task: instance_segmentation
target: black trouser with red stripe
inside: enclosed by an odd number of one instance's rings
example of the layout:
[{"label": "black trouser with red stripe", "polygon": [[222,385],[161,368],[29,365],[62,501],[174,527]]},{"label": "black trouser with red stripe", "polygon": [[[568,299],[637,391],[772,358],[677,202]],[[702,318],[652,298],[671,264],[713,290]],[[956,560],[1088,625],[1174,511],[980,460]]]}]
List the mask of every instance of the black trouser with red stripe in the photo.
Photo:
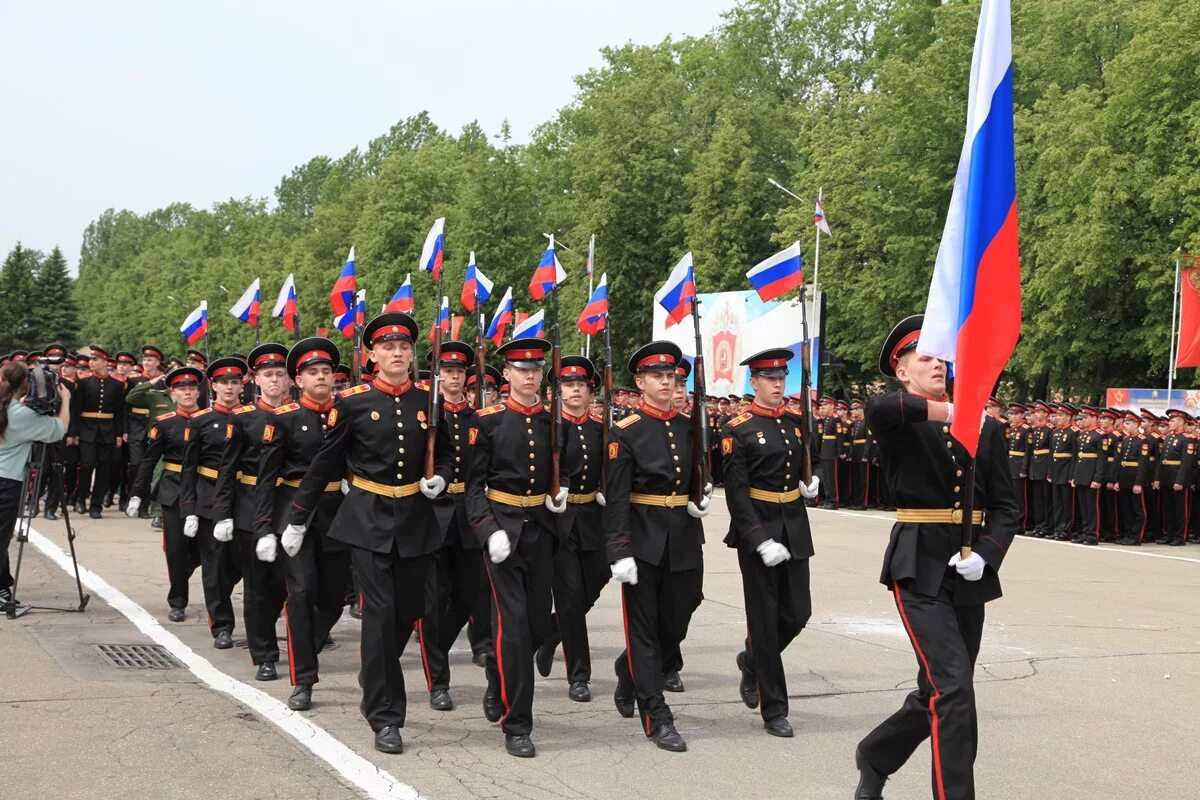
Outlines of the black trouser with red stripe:
[{"label": "black trouser with red stripe", "polygon": [[1101,491],[1100,504],[1100,530],[1102,540],[1110,540],[1119,535],[1118,514],[1119,495],[1117,491],[1109,490],[1106,485]]},{"label": "black trouser with red stripe", "polygon": [[1140,494],[1134,494],[1131,488],[1121,488],[1118,494],[1118,505],[1119,527],[1123,536],[1140,542],[1144,540],[1146,528],[1146,508],[1144,492]]},{"label": "black trouser with red stripe", "polygon": [[432,554],[400,558],[394,543],[390,553],[381,553],[356,547],[352,549],[355,577],[360,593],[360,607],[362,615],[360,683],[363,691],[363,711],[373,730],[378,731],[387,726],[404,727],[407,706],[404,680],[400,660],[417,620],[426,614],[432,602],[435,570]]},{"label": "black trouser with red stripe", "polygon": [[504,712],[499,724],[506,735],[529,735],[533,729],[534,652],[548,634],[551,606],[551,576],[553,569],[552,551],[555,533],[528,519],[509,557],[499,564],[492,563],[485,549],[480,556],[487,571],[492,599],[492,629],[495,645],[493,652],[488,654],[486,669],[490,689],[498,690]]},{"label": "black trouser with red stripe", "polygon": [[185,537],[183,533],[183,520],[176,505],[162,505],[162,545],[166,561],[169,584],[167,598],[169,607],[173,609],[184,609],[188,605],[189,591],[189,581],[200,561],[200,547],[198,539]]},{"label": "black trouser with red stripe", "polygon": [[954,606],[952,593],[944,585],[936,598],[918,594],[909,589],[907,581],[893,586],[895,602],[918,661],[917,688],[909,694],[900,710],[883,722],[862,740],[859,746],[868,764],[879,773],[889,775],[897,771],[926,738],[932,738],[932,786],[934,800],[970,800],[975,797],[973,770],[978,740],[973,672],[980,645],[984,620],[984,605]]},{"label": "black trouser with red stripe", "polygon": [[1029,516],[1028,529],[1041,533],[1047,533],[1051,531],[1051,512],[1050,490],[1051,484],[1044,479],[1028,479]]},{"label": "black trouser with red stripe", "polygon": [[274,562],[265,562],[258,559],[256,552],[257,537],[253,532],[236,529],[233,542],[237,547],[242,567],[243,583],[243,624],[245,629],[248,649],[254,665],[281,660],[276,633],[276,623],[279,618],[286,595],[284,575],[284,564],[287,558],[280,547]]},{"label": "black trouser with red stripe", "polygon": [[450,671],[448,654],[456,639],[474,612],[485,578],[479,549],[464,549],[460,541],[439,549],[434,554],[436,573],[436,599],[430,613],[417,622],[422,660],[428,691],[450,688]]},{"label": "black trouser with red stripe", "polygon": [[658,725],[671,722],[674,717],[663,696],[664,676],[664,659],[677,652],[684,637],[698,597],[702,596],[702,569],[672,572],[664,552],[664,563],[657,566],[636,558],[638,584],[622,584],[622,596],[626,649],[618,658],[616,666],[620,679],[632,679],[645,735],[650,736]]},{"label": "black trouser with red stripe", "polygon": [[554,556],[554,576],[552,581],[554,609],[548,636],[542,646],[553,649],[562,644],[567,676],[570,683],[591,681],[590,644],[586,620],[586,615],[594,605],[612,574],[604,550],[582,550],[575,536],[568,536]]},{"label": "black trouser with red stripe", "polygon": [[1100,502],[1101,490],[1092,488],[1087,484],[1075,486],[1075,491],[1079,512],[1079,536],[1086,539],[1093,539],[1098,542],[1100,538]]},{"label": "black trouser with red stripe", "polygon": [[78,491],[80,499],[87,499],[90,493],[89,510],[98,510],[102,508],[105,494],[109,491],[110,475],[116,452],[113,439],[98,433],[96,441],[81,441],[79,446],[80,456],[80,465]]},{"label": "black trouser with red stripe", "polygon": [[242,578],[236,542],[219,542],[213,537],[214,521],[200,515],[198,532],[195,538],[199,548],[203,587],[210,631],[214,638],[222,631],[234,632],[235,619],[231,596],[233,589]]},{"label": "black trouser with red stripe", "polygon": [[1169,540],[1185,541],[1188,521],[1188,489],[1175,490],[1164,482],[1160,490],[1162,498],[1165,525],[1164,536]]},{"label": "black trouser with red stripe", "polygon": [[1068,483],[1051,484],[1052,502],[1052,512],[1051,531],[1057,536],[1065,536],[1069,534],[1074,522],[1074,500],[1073,487]]},{"label": "black trouser with red stripe", "polygon": [[868,503],[868,464],[864,461],[854,461],[849,463],[850,480],[849,505],[861,506],[865,507]]},{"label": "black trouser with red stripe", "polygon": [[293,685],[318,683],[318,653],[343,610],[345,595],[344,588],[349,577],[351,553],[347,550],[330,547],[330,542],[318,532],[310,531],[305,537],[300,550],[294,557],[281,553],[285,591],[284,616],[288,634],[289,677]]},{"label": "black trouser with red stripe", "polygon": [[743,541],[737,551],[743,582],[743,592],[746,605],[747,635],[745,642],[747,667],[757,678],[760,713],[765,721],[788,715],[789,709],[786,679],[781,654],[806,625],[811,615],[811,602],[808,559],[793,559],[774,567],[765,566],[760,555]]}]

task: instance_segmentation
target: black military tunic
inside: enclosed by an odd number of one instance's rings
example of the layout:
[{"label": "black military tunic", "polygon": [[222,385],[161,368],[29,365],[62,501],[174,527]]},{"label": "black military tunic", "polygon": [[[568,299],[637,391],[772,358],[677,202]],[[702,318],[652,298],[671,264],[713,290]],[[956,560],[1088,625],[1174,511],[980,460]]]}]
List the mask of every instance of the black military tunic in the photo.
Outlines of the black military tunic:
[{"label": "black military tunic", "polygon": [[125,432],[124,384],[110,373],[103,378],[93,374],[79,382],[71,397],[71,424],[68,436],[79,437],[80,455],[80,469],[78,495],[80,501],[90,495],[89,511],[100,512],[104,497],[109,492],[112,467],[117,452],[118,440]]},{"label": "black military tunic", "polygon": [[1006,429],[1010,474],[1015,486],[1018,486],[1018,498],[1021,504],[1022,512],[1021,524],[1019,529],[1022,533],[1030,529],[1029,494],[1028,481],[1031,455],[1030,450],[1031,433],[1029,427],[1024,424],[1010,424]]},{"label": "black military tunic", "polygon": [[1035,535],[1042,537],[1049,537],[1053,531],[1051,515],[1052,509],[1050,475],[1052,428],[1046,424],[1031,426],[1029,433],[1029,518],[1028,529]]},{"label": "black military tunic", "polygon": [[868,436],[868,427],[865,420],[850,421],[847,434],[849,471],[851,477],[849,491],[849,509],[865,509],[869,503]]},{"label": "black military tunic", "polygon": [[1074,513],[1074,490],[1070,483],[1074,473],[1074,463],[1075,443],[1077,432],[1069,427],[1053,428],[1050,439],[1051,459],[1050,466],[1052,517],[1051,531],[1055,539],[1068,540],[1075,524]]},{"label": "black military tunic", "polygon": [[819,457],[820,471],[820,479],[825,495],[825,507],[839,507],[844,501],[843,492],[845,488],[840,485],[839,468],[845,435],[842,422],[837,416],[833,415],[819,421],[820,443]]},{"label": "black military tunic", "polygon": [[1128,545],[1139,545],[1144,541],[1146,530],[1146,502],[1145,493],[1153,476],[1151,456],[1151,445],[1147,437],[1140,434],[1125,435],[1120,442],[1116,478],[1118,486],[1118,524],[1122,537],[1118,543]]},{"label": "black military tunic", "polygon": [[[1078,533],[1074,539],[1085,544],[1098,544],[1100,540],[1100,504],[1105,475],[1106,462],[1102,434],[1097,430],[1078,431],[1076,437],[1073,479],[1079,515]],[[1096,488],[1091,487],[1093,483],[1097,484]]]},{"label": "black military tunic", "polygon": [[1164,523],[1164,535],[1160,541],[1171,545],[1183,545],[1186,539],[1191,489],[1196,460],[1195,443],[1185,433],[1170,433],[1164,438],[1156,478],[1162,500]]},{"label": "black military tunic", "polygon": [[[180,511],[181,481],[185,449],[189,435],[189,413],[179,409],[156,418],[147,429],[146,447],[131,488],[131,497],[141,498],[143,505],[151,499],[159,503],[162,509],[162,544],[166,560],[169,584],[167,599],[170,609],[185,609],[188,603],[188,582],[200,560],[200,546],[197,538],[186,538],[183,533],[183,516]],[[151,493],[151,481],[155,467],[161,458],[164,469],[161,477]]]},{"label": "black military tunic", "polygon": [[[742,574],[747,624],[744,661],[747,671],[756,675],[761,715],[765,721],[789,714],[788,695],[781,653],[806,625],[811,615],[808,560],[814,553],[806,506],[800,494],[804,453],[800,418],[787,414],[784,407],[772,410],[755,402],[749,411],[727,422],[720,441],[727,465],[726,497],[731,520],[725,544],[736,549]],[[765,566],[756,548],[770,540],[785,546],[793,558],[774,567]]]}]

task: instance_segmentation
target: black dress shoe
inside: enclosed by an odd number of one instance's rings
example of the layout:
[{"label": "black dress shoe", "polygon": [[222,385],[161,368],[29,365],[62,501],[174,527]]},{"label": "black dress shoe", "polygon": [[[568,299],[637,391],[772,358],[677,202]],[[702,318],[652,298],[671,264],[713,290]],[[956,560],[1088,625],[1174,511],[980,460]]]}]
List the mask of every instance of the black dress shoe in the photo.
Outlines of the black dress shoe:
[{"label": "black dress shoe", "polygon": [[634,713],[634,685],[632,680],[623,676],[620,670],[615,663],[614,667],[617,678],[617,685],[613,697],[615,707],[623,718],[631,718]]},{"label": "black dress shoe", "polygon": [[403,746],[399,728],[396,726],[386,726],[375,733],[374,748],[381,752],[389,754],[399,754],[403,753]]},{"label": "black dress shoe", "polygon": [[883,800],[882,791],[888,777],[877,772],[866,761],[861,751],[856,749],[855,762],[860,774],[859,782],[854,795],[855,800]]},{"label": "black dress shoe", "polygon": [[88,511],[90,519],[102,519],[102,513],[99,508],[95,508]]},{"label": "black dress shoe", "polygon": [[499,693],[489,687],[485,692],[483,699],[483,711],[486,721],[493,723],[498,722],[503,714],[503,709]]},{"label": "black dress shoe", "polygon": [[145,507],[140,507],[137,515],[139,519],[150,519],[149,509]]},{"label": "black dress shoe", "polygon": [[273,681],[278,679],[277,669],[275,662],[268,661],[259,664],[255,676],[255,680],[260,681]]},{"label": "black dress shoe", "polygon": [[87,510],[84,500],[77,500],[74,504],[75,513],[83,515]]},{"label": "black dress shoe", "polygon": [[298,711],[307,710],[311,709],[312,703],[311,697],[312,691],[312,684],[297,684],[293,690],[286,703],[290,709]]},{"label": "black dress shoe", "polygon": [[794,730],[785,716],[780,716],[764,721],[764,728],[770,734],[777,737],[786,738],[790,738],[794,736]]},{"label": "black dress shoe", "polygon": [[156,516],[151,519],[150,525],[152,529],[162,530],[162,519],[160,516]]},{"label": "black dress shoe", "polygon": [[741,674],[739,693],[744,704],[749,708],[754,709],[759,705],[756,676],[748,667],[746,663],[746,651],[737,653],[736,664]]},{"label": "black dress shoe", "polygon": [[49,521],[53,521],[57,520],[57,516],[54,510],[50,509],[46,509],[44,513],[44,518]]},{"label": "black dress shoe", "polygon": [[486,668],[486,654],[482,652],[473,654],[472,660],[475,665],[480,668]]},{"label": "black dress shoe", "polygon": [[114,500],[112,493],[109,493],[104,496],[103,501],[103,505],[106,509],[112,507]]},{"label": "black dress shoe", "polygon": [[430,705],[434,710],[443,711],[449,711],[454,709],[454,703],[452,697],[447,689],[434,689],[430,696]]},{"label": "black dress shoe", "polygon": [[180,622],[184,621],[186,614],[184,609],[180,608],[171,608],[168,614],[169,621],[174,622]]},{"label": "black dress shoe", "polygon": [[651,737],[658,748],[672,752],[684,752],[688,749],[686,743],[670,721],[659,725],[653,730]]},{"label": "black dress shoe", "polygon": [[552,640],[542,644],[538,649],[535,656],[535,663],[539,674],[543,677],[548,677],[551,673],[556,651],[557,644]]},{"label": "black dress shoe", "polygon": [[1093,537],[1085,537],[1078,540],[1078,543],[1087,546],[1095,546],[1099,544],[1098,540]]},{"label": "black dress shoe", "polygon": [[506,735],[505,740],[505,746],[507,753],[513,756],[523,758],[533,758],[536,754],[536,750],[534,745],[528,735]]},{"label": "black dress shoe", "polygon": [[679,693],[684,692],[685,688],[678,671],[672,670],[664,674],[664,691]]},{"label": "black dress shoe", "polygon": [[568,698],[573,701],[586,703],[592,701],[592,696],[587,681],[576,681],[571,684],[568,693]]},{"label": "black dress shoe", "polygon": [[233,647],[233,641],[230,631],[219,631],[214,640],[213,648],[220,649],[229,649]]}]

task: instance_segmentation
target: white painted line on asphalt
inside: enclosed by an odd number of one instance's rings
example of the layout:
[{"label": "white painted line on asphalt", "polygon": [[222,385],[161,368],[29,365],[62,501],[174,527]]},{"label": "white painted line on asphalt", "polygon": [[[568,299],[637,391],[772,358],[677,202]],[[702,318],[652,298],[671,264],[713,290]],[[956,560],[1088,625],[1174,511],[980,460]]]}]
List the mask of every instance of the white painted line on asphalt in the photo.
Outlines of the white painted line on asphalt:
[{"label": "white painted line on asphalt", "polygon": [[[273,697],[222,672],[167,630],[146,610],[94,572],[80,564],[79,573],[82,584],[127,618],[141,631],[156,643],[164,647],[210,688],[228,695],[258,714],[326,763],[339,775],[374,800],[420,800],[421,796],[414,788],[400,781],[347,746],[326,731]],[[69,555],[46,537],[31,528],[29,540],[37,549],[67,572],[73,575],[73,566]]]},{"label": "white painted line on asphalt", "polygon": [[[1069,546],[1089,552],[1106,553],[1179,561],[1200,564],[1200,558],[1195,558],[1148,552],[1115,547],[1106,547],[1102,546],[1092,547],[1083,546],[1069,542],[1031,537],[1020,537],[1021,540],[1046,544]],[[891,516],[883,516],[868,513],[830,509],[808,508],[808,512],[817,511],[824,513],[858,517],[891,524],[895,524],[895,518]]]}]

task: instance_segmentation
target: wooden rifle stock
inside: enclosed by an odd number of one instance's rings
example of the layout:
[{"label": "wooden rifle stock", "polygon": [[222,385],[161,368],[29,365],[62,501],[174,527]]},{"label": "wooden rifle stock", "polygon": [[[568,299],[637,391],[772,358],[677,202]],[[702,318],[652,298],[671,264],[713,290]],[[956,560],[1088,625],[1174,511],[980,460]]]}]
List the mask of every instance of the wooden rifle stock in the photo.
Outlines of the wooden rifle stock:
[{"label": "wooden rifle stock", "polygon": [[700,329],[699,297],[692,299],[692,313],[694,325],[695,351],[692,373],[696,398],[694,412],[692,416],[692,469],[689,499],[699,507],[705,495],[705,490],[709,480],[709,462],[707,416],[707,410],[704,400],[706,392],[705,367]]}]

